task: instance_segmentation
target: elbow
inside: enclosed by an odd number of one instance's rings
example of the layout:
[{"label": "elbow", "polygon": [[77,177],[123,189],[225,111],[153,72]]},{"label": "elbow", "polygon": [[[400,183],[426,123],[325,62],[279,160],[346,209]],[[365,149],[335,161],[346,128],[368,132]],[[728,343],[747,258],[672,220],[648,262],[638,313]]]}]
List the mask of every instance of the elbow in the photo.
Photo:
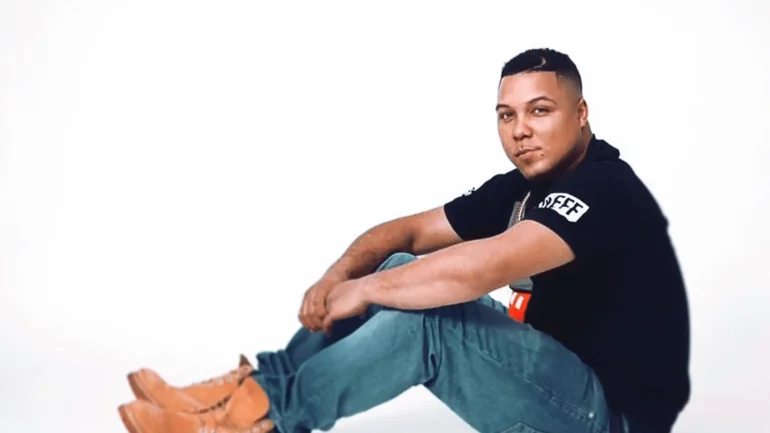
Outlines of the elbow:
[{"label": "elbow", "polygon": [[394,243],[395,247],[395,251],[392,253],[406,253],[412,255],[420,255],[420,240],[419,231],[417,223],[410,218],[404,218],[393,221],[393,226],[389,228],[390,232],[396,238]]}]

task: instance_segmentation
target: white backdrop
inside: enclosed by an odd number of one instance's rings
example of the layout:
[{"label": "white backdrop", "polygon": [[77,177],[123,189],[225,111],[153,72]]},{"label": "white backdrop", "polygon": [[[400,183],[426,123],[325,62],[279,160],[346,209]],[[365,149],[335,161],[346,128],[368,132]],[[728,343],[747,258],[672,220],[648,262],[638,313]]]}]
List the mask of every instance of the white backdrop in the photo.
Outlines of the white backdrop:
[{"label": "white backdrop", "polygon": [[[770,432],[766,411],[770,401],[768,293],[767,258],[768,178],[769,98],[768,7],[752,1],[701,2],[696,10],[675,1],[612,5],[608,2],[487,2],[461,7],[438,3],[279,2],[148,0],[126,2],[87,0],[58,1],[4,0],[0,2],[0,141],[0,418],[8,431],[123,432],[115,407],[132,398],[124,376],[132,369],[149,365],[181,385],[233,368],[239,354],[281,347],[298,326],[296,315],[303,292],[359,233],[378,222],[438,205],[510,167],[497,139],[494,112],[498,74],[504,62],[523,49],[546,46],[568,52],[582,71],[594,132],[620,149],[652,189],[667,214],[689,288],[693,328],[693,398],[675,432]],[[420,387],[387,404],[338,424],[337,431],[471,431]]]}]

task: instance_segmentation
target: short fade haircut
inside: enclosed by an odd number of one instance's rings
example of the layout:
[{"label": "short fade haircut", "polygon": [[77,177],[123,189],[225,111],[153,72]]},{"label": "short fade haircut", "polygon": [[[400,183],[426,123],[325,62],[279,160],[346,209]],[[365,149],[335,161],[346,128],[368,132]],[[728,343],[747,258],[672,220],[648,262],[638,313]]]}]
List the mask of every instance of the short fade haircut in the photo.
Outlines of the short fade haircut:
[{"label": "short fade haircut", "polygon": [[504,77],[527,72],[554,72],[559,79],[564,79],[572,83],[575,87],[579,95],[582,96],[582,80],[578,68],[568,55],[549,48],[539,48],[525,51],[517,55],[507,62],[503,67],[500,79],[502,80]]}]

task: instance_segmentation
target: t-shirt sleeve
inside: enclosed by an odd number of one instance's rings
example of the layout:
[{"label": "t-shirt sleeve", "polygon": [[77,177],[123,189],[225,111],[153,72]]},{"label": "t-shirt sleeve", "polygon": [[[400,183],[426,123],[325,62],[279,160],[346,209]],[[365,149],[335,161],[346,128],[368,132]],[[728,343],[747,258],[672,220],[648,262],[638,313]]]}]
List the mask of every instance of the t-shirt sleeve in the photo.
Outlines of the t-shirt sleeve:
[{"label": "t-shirt sleeve", "polygon": [[520,174],[514,171],[504,174],[496,175],[485,182],[478,188],[457,197],[444,205],[444,210],[449,223],[461,239],[467,241],[485,238],[499,234],[506,230],[513,204],[512,196],[523,190]]},{"label": "t-shirt sleeve", "polygon": [[551,184],[543,199],[527,211],[524,219],[536,221],[551,229],[570,246],[577,260],[616,253],[643,240],[651,231],[653,221],[644,216],[646,212],[639,200],[638,189],[634,182],[612,168],[596,165],[582,167],[578,170]]}]

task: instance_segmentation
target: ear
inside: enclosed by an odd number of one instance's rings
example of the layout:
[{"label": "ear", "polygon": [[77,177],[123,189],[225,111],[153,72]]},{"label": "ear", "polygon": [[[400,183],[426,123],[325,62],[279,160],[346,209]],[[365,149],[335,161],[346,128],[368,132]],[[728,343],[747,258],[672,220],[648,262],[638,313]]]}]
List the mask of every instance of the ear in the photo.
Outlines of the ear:
[{"label": "ear", "polygon": [[588,123],[588,106],[586,100],[581,97],[578,103],[577,111],[581,128],[584,128]]}]

